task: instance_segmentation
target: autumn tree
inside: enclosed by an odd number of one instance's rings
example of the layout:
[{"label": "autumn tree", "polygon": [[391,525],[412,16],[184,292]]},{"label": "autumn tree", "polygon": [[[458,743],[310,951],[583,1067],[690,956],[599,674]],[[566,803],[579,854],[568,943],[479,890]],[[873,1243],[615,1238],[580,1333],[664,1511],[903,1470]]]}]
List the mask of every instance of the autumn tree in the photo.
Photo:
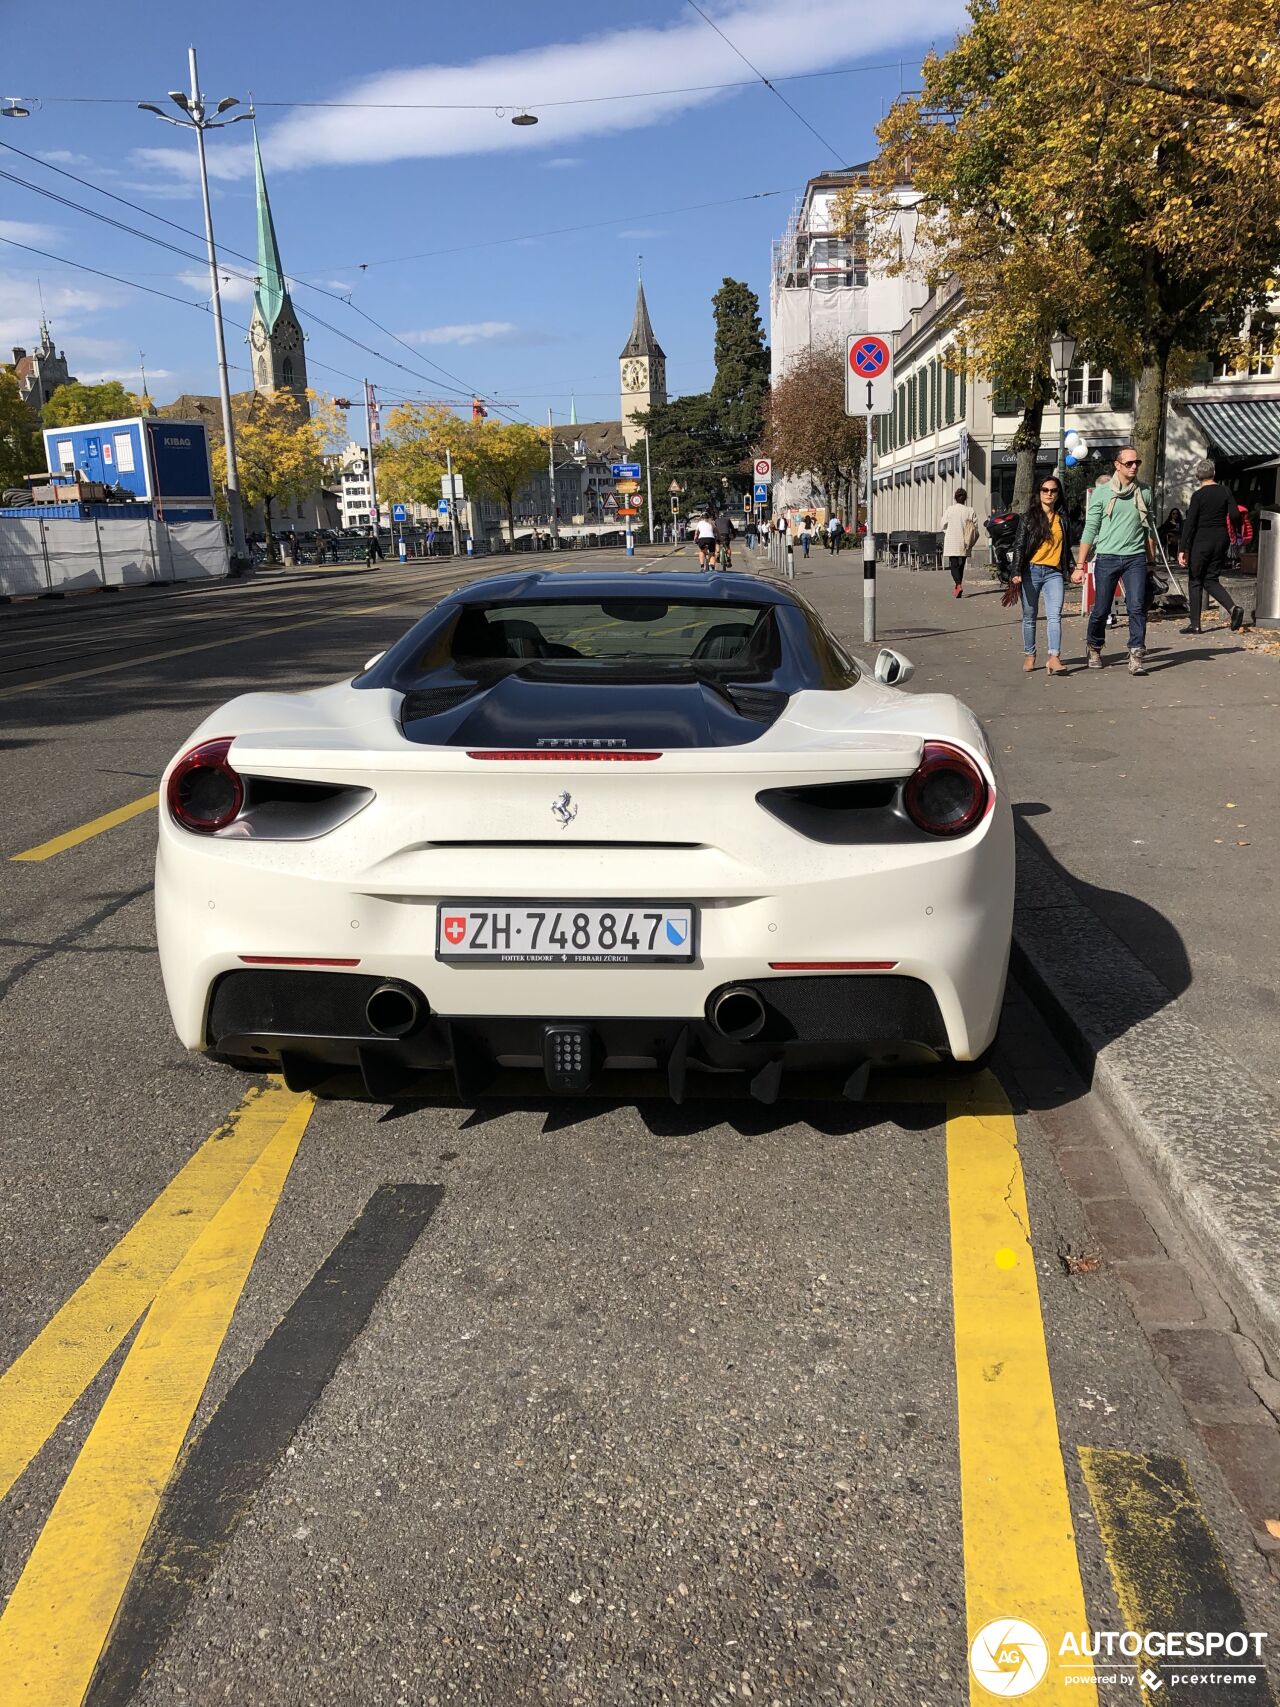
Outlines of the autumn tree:
[{"label": "autumn tree", "polygon": [[547,431],[519,422],[502,422],[491,419],[460,422],[460,451],[455,457],[455,467],[463,474],[465,486],[476,493],[499,501],[506,510],[510,542],[515,543],[514,501],[517,494],[547,463]]},{"label": "autumn tree", "polygon": [[855,513],[865,446],[864,421],[845,414],[844,349],[834,343],[811,345],[796,356],[769,393],[766,411],[764,444],[773,461],[775,474],[809,479],[830,513],[843,508],[850,516]]},{"label": "autumn tree", "polygon": [[727,489],[742,490],[743,444],[730,438],[723,428],[721,416],[710,393],[687,394],[637,417],[641,426],[648,428],[648,449],[642,441],[638,447],[642,468],[647,454],[652,460],[652,482],[655,495],[675,480],[682,489],[685,513],[704,506],[720,507]]},{"label": "autumn tree", "polygon": [[0,489],[23,484],[26,476],[43,468],[44,458],[37,435],[32,414],[20,394],[16,378],[12,372],[0,370]]},{"label": "autumn tree", "polygon": [[[335,403],[308,390],[305,403],[290,392],[240,394],[233,398],[237,468],[242,499],[247,508],[262,508],[268,561],[274,557],[272,510],[274,503],[296,501],[318,491],[325,475],[326,457],[341,439],[343,421]],[[218,444],[213,451],[215,482],[225,489],[226,475],[225,444]]]},{"label": "autumn tree", "polygon": [[42,419],[46,427],[68,427],[82,424],[131,418],[142,412],[140,400],[116,380],[94,385],[74,381],[59,386],[42,408]]},{"label": "autumn tree", "polygon": [[441,495],[441,478],[447,467],[446,451],[460,451],[463,423],[448,409],[428,405],[405,403],[390,411],[383,424],[383,440],[374,452],[380,488],[394,500],[434,504]]},{"label": "autumn tree", "polygon": [[[1182,359],[1227,348],[1265,299],[1280,245],[1280,55],[1276,55],[1274,0],[1206,0],[1201,6],[1097,0],[1087,9],[1034,0],[970,0],[971,25],[949,53],[925,61],[920,96],[896,105],[878,130],[883,150],[873,172],[873,241],[885,242],[894,187],[909,183],[919,196],[915,244],[890,264],[921,270],[932,284],[953,276],[963,289],[962,330],[975,371],[1025,398],[1015,502],[1028,500],[1044,405],[1052,393],[1047,342],[1059,324],[1076,335],[1081,358],[1140,374],[1137,439],[1148,468],[1154,468],[1169,379]],[[845,221],[855,218],[857,197],[849,197]]]}]

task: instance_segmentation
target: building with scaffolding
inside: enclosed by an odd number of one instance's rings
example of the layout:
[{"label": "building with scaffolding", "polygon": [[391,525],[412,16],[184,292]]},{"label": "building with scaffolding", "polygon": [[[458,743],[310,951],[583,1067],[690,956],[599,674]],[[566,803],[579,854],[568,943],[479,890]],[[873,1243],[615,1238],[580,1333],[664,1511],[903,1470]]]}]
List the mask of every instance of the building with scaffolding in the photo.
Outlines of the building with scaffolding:
[{"label": "building with scaffolding", "polygon": [[[843,353],[848,335],[872,331],[887,336],[902,327],[929,292],[920,277],[889,272],[889,263],[872,251],[866,221],[847,232],[839,216],[839,201],[850,192],[868,194],[870,162],[821,174],[809,180],[782,233],[773,243],[770,300],[771,380],[776,385],[801,353],[826,346]],[[908,255],[914,237],[916,193],[906,184],[893,193],[899,210],[894,218],[898,254]],[[811,504],[815,496],[802,478],[778,481],[774,506]]]}]

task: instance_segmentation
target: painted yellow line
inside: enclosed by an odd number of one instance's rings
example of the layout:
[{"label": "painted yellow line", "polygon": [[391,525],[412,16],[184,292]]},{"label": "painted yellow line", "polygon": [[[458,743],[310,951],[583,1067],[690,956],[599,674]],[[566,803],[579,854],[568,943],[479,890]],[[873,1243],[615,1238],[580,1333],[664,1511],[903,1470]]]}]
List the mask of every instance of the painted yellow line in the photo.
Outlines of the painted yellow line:
[{"label": "painted yellow line", "polygon": [[4,1496],[123,1341],[186,1252],[287,1121],[312,1100],[276,1087],[252,1091],[224,1126],[215,1131],[0,1378],[0,1499]]},{"label": "painted yellow line", "polygon": [[[1033,1693],[1038,1707],[1067,1702],[1096,1707],[1096,1687],[1059,1668],[1056,1657],[1064,1633],[1085,1630],[1086,1612],[1049,1369],[1015,1121],[992,1074],[981,1074],[974,1085],[982,1104],[977,1111],[963,1103],[948,1107],[947,1146],[965,1582],[969,1642],[993,1620],[1023,1620],[1035,1627],[1049,1647],[1048,1673]],[[984,1689],[971,1672],[970,1702],[989,1704],[995,1692]]]},{"label": "painted yellow line", "polygon": [[298,1105],[162,1286],[39,1537],[0,1620],[0,1707],[72,1707],[81,1702],[143,1543],[286,1180],[314,1103],[306,1097]]},{"label": "painted yellow line", "polygon": [[28,850],[10,857],[12,861],[42,861],[84,842],[158,806],[158,792],[153,792],[131,803],[113,810],[77,828],[64,833]]},{"label": "painted yellow line", "polygon": [[0,698],[38,691],[88,677],[120,672],[206,650],[246,644],[257,639],[336,621],[345,617],[357,617],[390,609],[403,601],[397,599],[354,609],[334,609],[321,616],[223,635],[215,639],[197,642],[163,651],[43,677],[36,681],[0,686]]}]

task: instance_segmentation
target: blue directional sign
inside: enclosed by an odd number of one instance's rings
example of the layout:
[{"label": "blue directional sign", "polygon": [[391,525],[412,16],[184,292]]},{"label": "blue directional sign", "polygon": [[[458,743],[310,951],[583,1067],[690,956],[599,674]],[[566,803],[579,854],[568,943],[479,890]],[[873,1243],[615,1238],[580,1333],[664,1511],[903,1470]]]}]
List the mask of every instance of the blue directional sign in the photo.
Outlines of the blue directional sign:
[{"label": "blue directional sign", "polygon": [[611,465],[611,472],[614,479],[634,479],[638,480],[641,476],[642,470],[640,464],[622,463]]},{"label": "blue directional sign", "polygon": [[438,515],[446,517],[449,515],[449,500],[442,498],[437,503]]},{"label": "blue directional sign", "polygon": [[757,504],[762,504],[767,503],[769,496],[769,488],[767,484],[762,482],[757,482],[754,486],[753,492],[754,500]]},{"label": "blue directional sign", "polygon": [[396,522],[404,522],[407,518],[407,510],[405,504],[398,503],[392,506],[392,519]]}]

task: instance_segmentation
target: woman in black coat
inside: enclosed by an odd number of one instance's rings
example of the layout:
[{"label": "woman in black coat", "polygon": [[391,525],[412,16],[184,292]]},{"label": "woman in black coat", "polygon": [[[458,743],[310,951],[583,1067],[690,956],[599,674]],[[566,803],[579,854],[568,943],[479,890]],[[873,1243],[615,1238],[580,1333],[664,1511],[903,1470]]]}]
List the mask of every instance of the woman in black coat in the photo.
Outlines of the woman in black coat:
[{"label": "woman in black coat", "polygon": [[1057,475],[1044,475],[1026,512],[1020,517],[1013,547],[1011,585],[1021,595],[1024,672],[1036,669],[1036,626],[1041,598],[1045,606],[1048,653],[1046,671],[1050,676],[1067,673],[1061,659],[1062,614],[1067,580],[1071,572],[1078,532],[1065,506],[1063,490]]},{"label": "woman in black coat", "polygon": [[1229,614],[1231,630],[1237,631],[1243,623],[1246,612],[1230,598],[1219,578],[1226,567],[1229,541],[1228,518],[1234,518],[1237,508],[1234,498],[1226,486],[1217,481],[1215,464],[1208,458],[1197,464],[1196,477],[1201,482],[1191,499],[1181,533],[1179,563],[1187,570],[1190,621],[1179,631],[1184,634],[1200,634],[1204,596],[1206,592]]}]

